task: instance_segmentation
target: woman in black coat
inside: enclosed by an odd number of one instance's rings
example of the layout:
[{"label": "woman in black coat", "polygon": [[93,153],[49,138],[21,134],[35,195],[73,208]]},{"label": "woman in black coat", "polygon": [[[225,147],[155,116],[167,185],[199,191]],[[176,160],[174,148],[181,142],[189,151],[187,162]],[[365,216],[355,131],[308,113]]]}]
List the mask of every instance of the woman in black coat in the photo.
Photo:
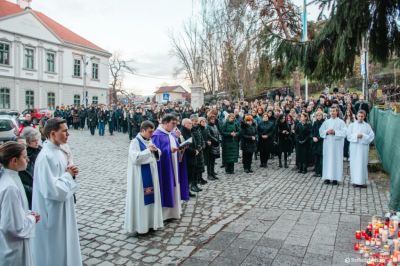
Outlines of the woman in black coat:
[{"label": "woman in black coat", "polygon": [[268,168],[267,167],[267,165],[268,159],[273,150],[274,140],[275,126],[273,122],[269,121],[268,113],[264,113],[262,117],[262,121],[258,126],[258,149],[260,152],[260,159],[261,163],[260,167]]},{"label": "woman in black coat", "polygon": [[309,155],[311,135],[311,126],[309,122],[308,121],[308,114],[304,112],[300,115],[300,121],[296,124],[295,133],[296,144],[298,145],[298,148],[296,156],[299,158],[299,168],[298,173],[303,173],[303,174],[307,173],[307,167]]},{"label": "woman in black coat", "polygon": [[319,130],[324,121],[323,116],[323,112],[321,111],[317,111],[316,114],[316,120],[313,125],[312,128],[312,135],[313,139],[312,146],[312,150],[315,161],[315,176],[317,177],[321,177],[322,175],[323,144],[323,140],[319,134]]},{"label": "woman in black coat", "polygon": [[207,140],[208,158],[207,169],[208,179],[210,180],[214,180],[218,179],[216,174],[215,171],[215,160],[220,157],[220,147],[221,137],[216,124],[216,116],[213,114],[209,114],[208,116],[207,133]]},{"label": "woman in black coat", "polygon": [[282,114],[278,119],[276,126],[276,134],[278,145],[278,149],[279,167],[282,167],[282,152],[284,155],[284,167],[288,169],[287,159],[288,155],[292,148],[291,135],[291,129],[289,125],[288,125],[286,121],[286,117]]},{"label": "woman in black coat", "polygon": [[256,139],[257,134],[257,130],[253,120],[253,117],[250,115],[246,115],[244,121],[242,122],[241,129],[241,143],[244,171],[246,173],[253,173],[253,170],[251,169],[252,159],[253,153],[256,152],[257,148]]}]

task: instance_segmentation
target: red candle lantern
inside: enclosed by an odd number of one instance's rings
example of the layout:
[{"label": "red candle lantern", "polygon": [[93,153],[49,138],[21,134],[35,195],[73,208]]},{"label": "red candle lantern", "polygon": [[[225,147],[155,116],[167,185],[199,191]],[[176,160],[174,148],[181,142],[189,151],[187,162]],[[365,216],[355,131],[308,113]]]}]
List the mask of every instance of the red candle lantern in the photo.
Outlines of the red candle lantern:
[{"label": "red candle lantern", "polygon": [[354,250],[357,251],[358,251],[360,247],[359,248],[359,243],[355,243],[354,246]]},{"label": "red candle lantern", "polygon": [[357,240],[360,240],[361,238],[361,231],[356,231],[355,236]]},{"label": "red candle lantern", "polygon": [[367,228],[368,230],[372,230],[372,224],[368,224]]},{"label": "red candle lantern", "polygon": [[365,238],[366,234],[365,230],[362,230],[361,233],[362,238]]}]

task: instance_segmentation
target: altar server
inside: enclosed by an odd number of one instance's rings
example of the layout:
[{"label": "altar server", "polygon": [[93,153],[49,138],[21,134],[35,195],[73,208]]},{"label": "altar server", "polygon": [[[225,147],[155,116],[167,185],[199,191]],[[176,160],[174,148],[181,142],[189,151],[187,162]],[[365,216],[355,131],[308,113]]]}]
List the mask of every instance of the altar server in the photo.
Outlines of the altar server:
[{"label": "altar server", "polygon": [[15,142],[8,142],[0,146],[0,162],[4,168],[1,170],[0,177],[0,266],[18,265],[19,266],[28,266],[32,265],[30,241],[33,236],[35,225],[40,218],[39,214],[29,211],[28,201],[21,181],[18,172],[26,169],[28,162],[27,152],[24,146]]},{"label": "altar server", "polygon": [[344,140],[346,136],[346,125],[344,121],[338,118],[339,110],[337,106],[332,106],[330,110],[331,118],[324,122],[319,130],[320,132],[320,136],[324,139],[323,146],[323,164],[322,179],[324,180],[324,184],[329,184],[332,182],[333,185],[338,185],[338,182],[342,181],[343,175],[343,152]]},{"label": "altar server", "polygon": [[365,110],[360,110],[357,114],[357,121],[350,124],[348,130],[347,134],[347,138],[350,143],[350,169],[351,181],[354,187],[361,187],[365,188],[368,180],[368,169],[367,167],[368,163],[369,147],[370,143],[374,140],[374,133],[370,125],[365,122],[366,114]]},{"label": "altar server", "polygon": [[74,193],[78,191],[79,187],[75,179],[79,172],[78,168],[72,164],[68,164],[68,157],[61,146],[66,144],[68,139],[68,128],[65,120],[60,118],[53,118],[48,120],[44,130],[45,135],[47,139],[44,143],[42,150],[38,156],[35,164],[33,190],[32,209],[42,214],[42,221],[37,225],[35,237],[32,242],[34,265],[47,266],[55,266],[59,265],[68,266],[78,266],[82,264],[78,231],[75,213],[74,197]]}]

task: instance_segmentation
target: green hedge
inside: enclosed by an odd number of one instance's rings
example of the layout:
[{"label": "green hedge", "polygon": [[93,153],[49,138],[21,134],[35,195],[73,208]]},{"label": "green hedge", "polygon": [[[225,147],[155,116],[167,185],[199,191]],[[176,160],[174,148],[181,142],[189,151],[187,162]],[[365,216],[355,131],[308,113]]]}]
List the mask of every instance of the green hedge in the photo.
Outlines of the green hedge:
[{"label": "green hedge", "polygon": [[400,211],[400,115],[390,110],[381,110],[375,107],[372,110],[370,114],[370,122],[375,131],[375,141],[376,147],[384,168],[391,176],[390,184],[390,199],[389,208],[392,210]]}]

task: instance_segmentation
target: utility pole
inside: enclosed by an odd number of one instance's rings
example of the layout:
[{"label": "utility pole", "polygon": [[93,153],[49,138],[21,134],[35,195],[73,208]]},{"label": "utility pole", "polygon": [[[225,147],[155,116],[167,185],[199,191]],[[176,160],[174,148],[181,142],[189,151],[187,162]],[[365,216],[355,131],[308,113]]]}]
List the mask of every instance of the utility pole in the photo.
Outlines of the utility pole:
[{"label": "utility pole", "polygon": [[[303,7],[302,22],[303,26],[302,33],[302,42],[306,42],[308,41],[308,37],[307,20],[307,0],[303,0]],[[305,78],[305,100],[308,101],[308,80],[306,75]]]}]

